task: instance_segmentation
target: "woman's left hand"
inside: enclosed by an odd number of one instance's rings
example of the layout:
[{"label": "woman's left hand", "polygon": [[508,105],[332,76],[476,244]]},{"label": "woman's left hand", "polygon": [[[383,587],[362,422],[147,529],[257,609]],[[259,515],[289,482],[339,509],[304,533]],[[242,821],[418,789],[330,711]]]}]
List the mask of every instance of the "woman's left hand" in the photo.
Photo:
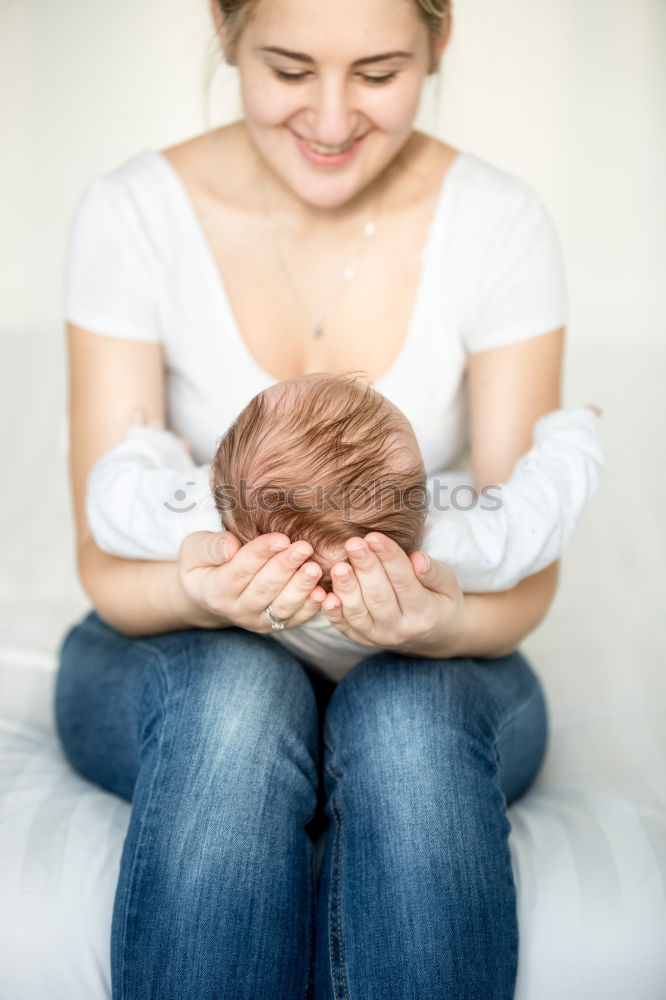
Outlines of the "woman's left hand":
[{"label": "woman's left hand", "polygon": [[[322,612],[339,631],[362,645],[423,655],[446,656],[446,644],[450,641],[451,655],[456,655],[458,641],[463,631],[465,608],[464,597],[454,571],[445,563],[428,557],[418,550],[409,556],[389,536],[373,531],[363,539],[357,536],[344,543],[351,563],[337,562],[331,569],[333,593],[328,595],[322,605]],[[341,579],[335,572],[340,566],[348,569],[348,579]],[[354,552],[354,544],[359,546],[358,553]]]}]

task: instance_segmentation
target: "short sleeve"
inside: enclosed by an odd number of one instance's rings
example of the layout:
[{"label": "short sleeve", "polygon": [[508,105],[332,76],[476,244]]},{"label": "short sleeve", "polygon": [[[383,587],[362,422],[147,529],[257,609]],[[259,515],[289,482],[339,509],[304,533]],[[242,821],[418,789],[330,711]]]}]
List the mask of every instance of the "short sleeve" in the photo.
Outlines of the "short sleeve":
[{"label": "short sleeve", "polygon": [[493,224],[484,250],[480,252],[476,301],[469,312],[470,320],[463,332],[465,350],[470,354],[531,338],[565,326],[568,320],[568,304],[564,260],[558,232],[540,197],[530,186],[522,182],[519,197],[510,196],[498,221]]},{"label": "short sleeve", "polygon": [[69,229],[64,268],[64,316],[66,321],[97,333],[129,339],[153,342],[160,342],[156,296],[156,281],[154,256],[151,260],[151,242],[140,214],[129,192],[120,184],[106,177],[94,179],[85,189],[75,208]]}]

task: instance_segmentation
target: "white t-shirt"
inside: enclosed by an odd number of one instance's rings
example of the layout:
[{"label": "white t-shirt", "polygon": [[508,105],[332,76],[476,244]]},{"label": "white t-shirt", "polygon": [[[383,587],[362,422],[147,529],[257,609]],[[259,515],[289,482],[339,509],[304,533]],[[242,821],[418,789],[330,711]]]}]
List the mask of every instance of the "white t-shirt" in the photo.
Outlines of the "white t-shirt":
[{"label": "white t-shirt", "polygon": [[[211,462],[220,437],[254,395],[277,381],[254,360],[236,324],[220,272],[185,187],[167,158],[157,151],[144,150],[86,186],[73,213],[64,274],[64,317],[71,323],[100,334],[161,343],[165,352],[167,427],[190,443],[196,464]],[[405,341],[391,369],[373,385],[402,409],[411,422],[429,475],[447,469],[468,446],[468,417],[465,373],[468,354],[542,335],[567,324],[567,302],[562,253],[556,229],[538,194],[527,182],[466,151],[460,151],[445,174],[422,258],[422,270]],[[220,381],[222,370],[232,375]]]}]

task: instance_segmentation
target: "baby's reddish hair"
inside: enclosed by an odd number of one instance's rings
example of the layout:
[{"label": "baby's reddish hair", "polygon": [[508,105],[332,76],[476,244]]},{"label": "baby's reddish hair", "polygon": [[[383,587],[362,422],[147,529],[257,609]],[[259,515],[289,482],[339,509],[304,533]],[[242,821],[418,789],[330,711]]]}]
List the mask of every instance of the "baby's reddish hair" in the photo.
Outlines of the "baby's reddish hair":
[{"label": "baby's reddish hair", "polygon": [[244,544],[261,534],[283,532],[293,541],[303,538],[313,546],[312,559],[320,563],[324,572],[318,585],[331,590],[330,566],[346,557],[342,547],[347,539],[376,529],[394,540],[408,554],[418,549],[427,512],[425,467],[410,425],[399,410],[356,373],[318,374],[279,383],[253,397],[220,440],[212,465],[213,496],[223,524]]}]

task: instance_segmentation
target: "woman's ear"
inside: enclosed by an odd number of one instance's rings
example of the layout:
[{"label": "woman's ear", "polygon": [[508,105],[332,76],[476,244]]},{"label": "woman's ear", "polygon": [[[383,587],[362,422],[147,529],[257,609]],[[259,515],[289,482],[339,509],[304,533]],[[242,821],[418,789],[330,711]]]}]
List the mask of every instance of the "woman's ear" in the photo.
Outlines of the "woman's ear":
[{"label": "woman's ear", "polygon": [[217,0],[209,0],[209,4],[211,15],[214,25],[216,31],[219,35],[223,33],[223,16]]},{"label": "woman's ear", "polygon": [[217,0],[209,0],[209,4],[211,15],[216,33],[220,42],[221,50],[228,65],[234,65],[230,57],[230,49],[228,41],[224,16]]},{"label": "woman's ear", "polygon": [[439,64],[450,39],[452,22],[452,13],[450,9],[443,21],[442,30],[434,46],[433,60],[434,64],[432,71],[433,73],[439,68]]}]

